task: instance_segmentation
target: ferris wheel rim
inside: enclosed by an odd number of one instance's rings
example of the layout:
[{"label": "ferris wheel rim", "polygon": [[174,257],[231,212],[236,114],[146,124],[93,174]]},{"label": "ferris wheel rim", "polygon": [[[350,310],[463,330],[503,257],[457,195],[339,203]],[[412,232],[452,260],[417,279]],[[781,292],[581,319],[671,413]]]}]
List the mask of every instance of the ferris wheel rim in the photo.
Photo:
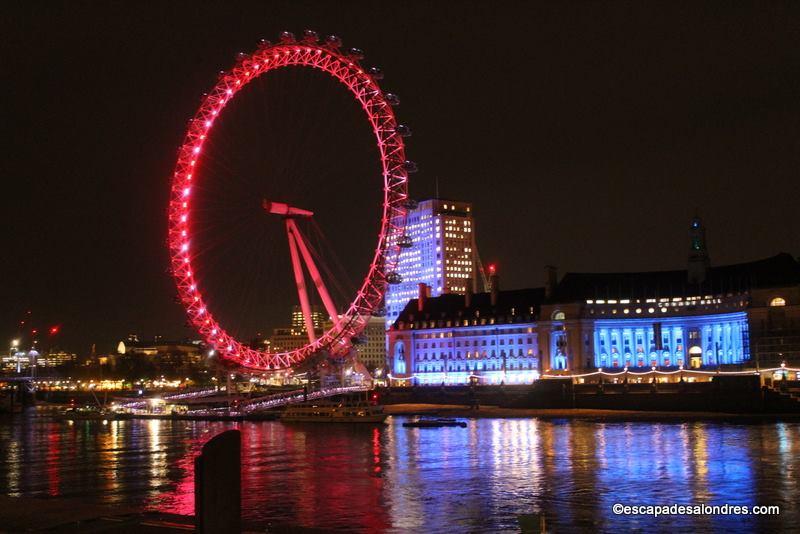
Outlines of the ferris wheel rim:
[{"label": "ferris wheel rim", "polygon": [[[221,74],[213,89],[206,95],[190,123],[179,151],[171,186],[168,220],[168,240],[172,272],[181,302],[186,309],[190,322],[210,348],[217,351],[222,357],[248,368],[259,370],[280,370],[301,362],[321,350],[335,352],[346,349],[351,338],[358,334],[382,299],[388,281],[387,277],[396,267],[400,250],[398,243],[405,226],[408,172],[403,139],[392,108],[394,96],[381,90],[376,78],[360,65],[357,54],[348,55],[340,51],[336,39],[320,44],[310,38],[300,42],[282,36],[283,42],[273,45],[266,42],[250,55],[240,54],[234,68]],[[344,85],[361,106],[373,131],[380,155],[383,184],[383,207],[378,241],[367,275],[346,310],[322,336],[298,349],[279,352],[253,349],[227,332],[208,309],[208,304],[196,280],[191,249],[192,191],[194,175],[200,167],[200,156],[216,120],[241,89],[268,72],[290,66],[315,68],[327,73]]]}]

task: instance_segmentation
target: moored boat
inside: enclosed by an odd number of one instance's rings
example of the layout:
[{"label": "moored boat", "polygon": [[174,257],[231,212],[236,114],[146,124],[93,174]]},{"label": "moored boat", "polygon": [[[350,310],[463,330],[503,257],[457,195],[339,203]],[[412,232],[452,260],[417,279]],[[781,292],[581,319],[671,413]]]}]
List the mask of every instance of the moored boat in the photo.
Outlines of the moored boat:
[{"label": "moored boat", "polygon": [[412,428],[428,428],[451,427],[460,427],[464,428],[467,427],[467,422],[446,418],[438,418],[436,419],[419,419],[412,421],[404,422],[402,426]]},{"label": "moored boat", "polygon": [[371,404],[362,400],[346,400],[338,402],[319,402],[290,405],[281,417],[281,421],[286,422],[340,423],[382,423],[388,415],[384,413],[383,406]]}]

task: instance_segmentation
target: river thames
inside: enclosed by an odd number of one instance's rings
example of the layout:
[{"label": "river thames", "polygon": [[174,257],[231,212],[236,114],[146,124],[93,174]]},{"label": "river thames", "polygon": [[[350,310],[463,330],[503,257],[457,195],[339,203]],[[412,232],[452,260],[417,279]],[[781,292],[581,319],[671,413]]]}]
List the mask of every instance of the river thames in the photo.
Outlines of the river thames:
[{"label": "river thames", "polygon": [[[624,529],[715,531],[794,530],[799,522],[800,422],[777,422],[750,424],[716,422],[597,422],[585,420],[472,419],[466,428],[415,429],[402,427],[403,417],[390,417],[385,425],[289,425],[278,422],[235,423],[143,420],[69,423],[35,413],[0,420],[0,444],[5,462],[0,463],[0,493],[27,496],[64,496],[182,514],[193,513],[193,459],[206,439],[227,428],[241,428],[243,444],[243,518],[252,525],[294,525],[352,532],[517,532],[519,514],[544,514],[550,530],[573,530],[616,531]],[[665,518],[614,515],[612,508],[615,503],[626,505],[716,504],[780,506],[779,516],[672,516]]]}]

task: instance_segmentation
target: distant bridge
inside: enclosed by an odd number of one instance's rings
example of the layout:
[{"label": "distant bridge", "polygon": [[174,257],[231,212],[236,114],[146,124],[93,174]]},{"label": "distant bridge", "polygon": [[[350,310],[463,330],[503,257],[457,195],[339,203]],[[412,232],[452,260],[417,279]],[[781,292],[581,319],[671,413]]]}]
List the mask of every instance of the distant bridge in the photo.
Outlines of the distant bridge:
[{"label": "distant bridge", "polygon": [[50,381],[63,380],[63,377],[57,377],[35,376],[34,377],[28,376],[0,376],[0,382],[22,383],[27,382]]}]

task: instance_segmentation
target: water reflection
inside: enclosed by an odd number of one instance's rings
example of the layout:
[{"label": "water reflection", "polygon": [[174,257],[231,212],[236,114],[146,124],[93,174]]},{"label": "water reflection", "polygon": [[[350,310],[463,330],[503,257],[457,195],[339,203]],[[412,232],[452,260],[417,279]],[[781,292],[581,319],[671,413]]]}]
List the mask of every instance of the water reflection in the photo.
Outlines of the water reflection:
[{"label": "water reflection", "polygon": [[[789,422],[746,425],[722,423],[603,423],[575,420],[493,419],[470,420],[467,428],[417,429],[403,428],[401,418],[391,418],[386,426],[284,425],[278,422],[230,424],[165,421],[60,422],[41,416],[5,418],[0,423],[0,445],[5,461],[0,464],[0,491],[5,494],[70,496],[186,514],[193,511],[193,459],[204,442],[223,429],[239,426],[243,434],[243,503],[245,519],[259,523],[290,524],[365,532],[476,532],[517,530],[517,515],[543,513],[553,530],[588,529],[603,531],[662,528],[708,531],[732,529],[771,530],[793,526],[797,521],[799,423]],[[708,504],[781,505],[780,517],[673,517],[662,519],[615,516],[610,509],[614,503],[633,505],[662,504]]]}]

